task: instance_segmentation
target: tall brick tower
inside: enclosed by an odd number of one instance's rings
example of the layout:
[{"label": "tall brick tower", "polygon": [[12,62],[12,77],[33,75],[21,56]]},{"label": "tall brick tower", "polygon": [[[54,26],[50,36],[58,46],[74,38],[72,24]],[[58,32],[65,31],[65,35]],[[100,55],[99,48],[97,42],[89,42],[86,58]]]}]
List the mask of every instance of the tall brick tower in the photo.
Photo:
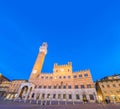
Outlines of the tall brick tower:
[{"label": "tall brick tower", "polygon": [[43,46],[40,46],[38,55],[35,63],[30,76],[29,80],[30,82],[34,82],[34,79],[35,81],[41,72],[44,60],[47,53],[47,45],[48,47],[47,43],[44,42],[42,45]]}]

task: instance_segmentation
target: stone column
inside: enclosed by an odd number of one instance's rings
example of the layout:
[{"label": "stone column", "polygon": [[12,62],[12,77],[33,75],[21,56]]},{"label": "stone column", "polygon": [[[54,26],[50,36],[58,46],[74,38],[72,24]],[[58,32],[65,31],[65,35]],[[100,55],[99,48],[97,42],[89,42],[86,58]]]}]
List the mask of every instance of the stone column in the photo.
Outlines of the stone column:
[{"label": "stone column", "polygon": [[67,105],[68,98],[68,94],[66,92],[65,95],[66,93],[65,105]]},{"label": "stone column", "polygon": [[75,93],[73,91],[72,95],[72,99],[73,103],[74,106],[75,97]]},{"label": "stone column", "polygon": [[93,92],[94,100],[94,101],[98,101],[98,98],[96,92]]},{"label": "stone column", "polygon": [[88,102],[90,102],[90,99],[89,94],[86,94],[86,99],[87,97]]},{"label": "stone column", "polygon": [[37,93],[35,91],[34,94],[34,100],[36,100]]},{"label": "stone column", "polygon": [[50,106],[51,104],[51,103],[53,95],[51,93],[49,98],[50,102]]},{"label": "stone column", "polygon": [[40,95],[41,94],[37,92],[36,103],[37,104],[38,104]]},{"label": "stone column", "polygon": [[39,98],[41,102],[41,106],[43,102],[42,98],[42,94],[44,93],[41,93]]},{"label": "stone column", "polygon": [[58,100],[58,106],[59,104],[58,92],[57,94],[56,92],[56,98],[55,98],[57,102]]},{"label": "stone column", "polygon": [[45,100],[44,98],[45,102],[45,106],[47,103],[47,93],[45,93]]},{"label": "stone column", "polygon": [[81,93],[80,96],[80,101],[83,102],[83,97]]},{"label": "stone column", "polygon": [[28,89],[25,95],[25,97],[24,101],[25,103],[27,99],[29,94],[30,88],[28,86]]},{"label": "stone column", "polygon": [[38,100],[41,100],[42,94],[43,93],[38,93],[40,94]]},{"label": "stone column", "polygon": [[31,92],[29,96],[30,102],[31,104],[32,100],[32,96],[33,92]]},{"label": "stone column", "polygon": [[69,95],[70,94],[66,93],[66,100],[69,101]]}]

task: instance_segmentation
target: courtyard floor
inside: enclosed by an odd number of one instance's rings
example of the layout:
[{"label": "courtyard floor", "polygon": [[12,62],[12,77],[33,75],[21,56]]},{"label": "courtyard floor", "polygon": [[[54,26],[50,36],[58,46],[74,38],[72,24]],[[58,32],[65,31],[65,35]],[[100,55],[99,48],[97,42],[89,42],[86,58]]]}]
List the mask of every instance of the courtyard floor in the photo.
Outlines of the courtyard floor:
[{"label": "courtyard floor", "polygon": [[80,103],[82,104],[78,104],[72,105],[73,104],[61,105],[50,105],[42,106],[39,104],[34,104],[26,103],[22,103],[7,101],[0,101],[0,109],[120,109],[120,104],[119,103],[111,104],[102,104],[92,103],[84,104]]}]

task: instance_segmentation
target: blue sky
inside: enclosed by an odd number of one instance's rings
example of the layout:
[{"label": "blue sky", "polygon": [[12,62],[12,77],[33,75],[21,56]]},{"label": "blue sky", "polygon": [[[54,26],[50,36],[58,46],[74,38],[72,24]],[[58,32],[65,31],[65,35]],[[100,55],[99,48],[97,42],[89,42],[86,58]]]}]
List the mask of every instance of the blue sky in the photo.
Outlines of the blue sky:
[{"label": "blue sky", "polygon": [[15,1],[4,0],[0,2],[0,72],[4,75],[10,79],[28,79],[37,56],[39,47],[44,41],[48,43],[48,53],[46,56],[42,72],[52,72],[54,63],[65,64],[69,61],[71,61],[73,65],[73,71],[77,71],[86,69],[90,69],[93,77],[94,81],[108,75],[111,75],[120,73],[120,0],[83,0],[85,1],[79,0],[53,0],[40,0],[15,0]]}]

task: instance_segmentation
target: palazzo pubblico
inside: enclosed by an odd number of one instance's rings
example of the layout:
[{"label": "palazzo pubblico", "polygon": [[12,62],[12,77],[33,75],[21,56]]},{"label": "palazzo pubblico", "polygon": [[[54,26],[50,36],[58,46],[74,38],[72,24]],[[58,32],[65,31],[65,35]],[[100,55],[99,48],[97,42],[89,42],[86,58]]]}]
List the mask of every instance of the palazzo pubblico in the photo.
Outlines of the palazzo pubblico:
[{"label": "palazzo pubblico", "polygon": [[52,104],[52,103],[57,101],[58,103],[61,102],[66,102],[64,103],[70,102],[74,103],[75,102],[81,102],[85,101],[90,102],[96,102],[97,97],[96,94],[95,85],[92,79],[92,77],[90,71],[91,70],[86,70],[75,72],[72,71],[72,64],[73,63],[69,62],[65,65],[62,65],[54,64],[53,73],[41,73],[45,57],[47,53],[47,43],[43,43],[42,46],[40,46],[38,55],[35,63],[30,76],[29,78],[29,82],[23,83],[22,84],[19,89],[18,93],[15,99],[32,100],[34,100],[38,102],[43,102]]}]

